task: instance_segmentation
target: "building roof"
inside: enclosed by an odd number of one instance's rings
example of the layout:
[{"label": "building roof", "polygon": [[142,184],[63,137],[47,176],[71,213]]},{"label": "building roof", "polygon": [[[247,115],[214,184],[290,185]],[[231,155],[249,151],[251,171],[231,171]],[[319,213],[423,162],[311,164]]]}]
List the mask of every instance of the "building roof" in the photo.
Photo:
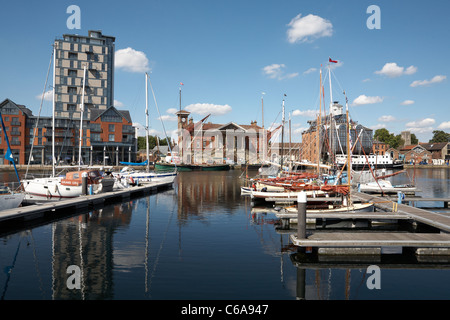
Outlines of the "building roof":
[{"label": "building roof", "polygon": [[113,106],[110,107],[104,110],[96,109],[91,109],[91,116],[90,120],[93,121],[94,121],[97,119],[104,113],[111,109],[115,110],[115,111],[129,122],[131,123],[132,122],[130,114],[128,110],[119,110]]},{"label": "building roof", "polygon": [[32,111],[23,105],[16,104],[16,103],[11,100],[7,98],[2,102],[0,103],[0,107],[2,107],[8,103],[10,103],[17,107],[18,109],[26,115],[30,117],[32,116]]},{"label": "building roof", "polygon": [[422,146],[429,151],[439,151],[443,149],[448,143],[449,142],[441,142],[439,143],[420,143],[421,147]]}]

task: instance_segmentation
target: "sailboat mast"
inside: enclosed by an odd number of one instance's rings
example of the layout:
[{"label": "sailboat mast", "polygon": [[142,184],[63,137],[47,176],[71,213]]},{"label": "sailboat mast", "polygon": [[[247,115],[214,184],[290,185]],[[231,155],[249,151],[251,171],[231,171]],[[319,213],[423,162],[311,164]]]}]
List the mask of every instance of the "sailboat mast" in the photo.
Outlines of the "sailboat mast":
[{"label": "sailboat mast", "polygon": [[146,107],[145,111],[146,115],[146,151],[147,163],[146,168],[148,173],[149,171],[149,140],[148,142],[149,136],[148,132],[149,130],[149,121],[148,102],[148,75],[149,74],[145,73],[146,101]]},{"label": "sailboat mast", "polygon": [[82,95],[82,99],[80,109],[81,113],[80,118],[80,129],[79,148],[79,170],[81,170],[82,154],[82,146],[83,128],[83,124],[84,104],[85,91],[86,77],[86,66],[84,66],[83,80]]},{"label": "sailboat mast", "polygon": [[264,128],[264,102],[263,98],[265,94],[266,93],[262,92],[261,100],[262,104],[262,128]]},{"label": "sailboat mast", "polygon": [[329,80],[330,96],[330,107],[332,106],[333,102],[332,90],[331,77],[331,66],[330,63],[328,67],[329,71],[328,69],[329,73]]},{"label": "sailboat mast", "polygon": [[56,162],[55,153],[55,97],[56,93],[55,84],[56,74],[55,76],[56,70],[56,44],[54,44],[53,61],[53,95],[52,100],[53,98],[52,105],[52,156],[52,177],[55,177],[56,173],[55,172],[55,160]]},{"label": "sailboat mast", "polygon": [[[351,153],[350,142],[350,126],[349,119],[348,100],[346,96],[345,96],[346,100],[346,114],[347,132],[346,137],[347,135],[347,181],[349,190],[348,197],[348,203],[350,206],[351,202],[351,166],[352,166],[351,162],[351,158],[350,151]],[[344,90],[344,95],[345,95],[345,91]]]},{"label": "sailboat mast", "polygon": [[282,128],[281,145],[281,153],[280,151],[281,157],[281,172],[283,171],[283,167],[284,149],[284,132],[285,114],[285,101],[284,96],[285,98],[286,94],[284,94],[282,105]]},{"label": "sailboat mast", "polygon": [[320,174],[320,135],[321,119],[321,115],[322,95],[322,69],[320,69],[320,90],[319,97],[320,95],[319,111],[319,115],[317,121],[317,141],[316,139],[317,147],[317,171],[319,176]]}]

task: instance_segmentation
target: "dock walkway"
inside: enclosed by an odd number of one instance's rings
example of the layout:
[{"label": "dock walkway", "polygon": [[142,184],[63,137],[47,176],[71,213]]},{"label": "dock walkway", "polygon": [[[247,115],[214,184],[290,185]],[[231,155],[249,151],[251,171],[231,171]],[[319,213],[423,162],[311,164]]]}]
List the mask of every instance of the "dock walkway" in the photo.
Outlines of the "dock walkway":
[{"label": "dock walkway", "polygon": [[[431,233],[387,232],[343,232],[315,233],[303,239],[294,234],[289,237],[295,246],[302,247],[335,248],[345,248],[358,251],[363,248],[404,247],[413,247],[423,254],[428,254],[432,255],[439,254],[450,255],[450,216],[446,216],[441,214],[395,202],[390,199],[358,192],[354,192],[351,197],[356,201],[372,202],[377,209],[383,211],[386,217],[397,218],[407,218],[437,228],[441,232]],[[433,199],[437,201],[445,201],[445,199]],[[348,218],[352,218],[352,214],[348,214]],[[368,213],[368,217],[375,213]]]},{"label": "dock walkway", "polygon": [[135,194],[150,192],[155,192],[160,189],[172,186],[172,182],[151,182],[141,185],[143,186],[136,186],[116,191],[101,193],[93,195],[83,195],[78,197],[56,201],[52,201],[0,211],[0,223],[8,221],[23,219],[24,220],[32,219],[57,210],[76,209],[86,208],[90,206],[94,206],[103,204],[106,202],[117,199],[126,199]]}]

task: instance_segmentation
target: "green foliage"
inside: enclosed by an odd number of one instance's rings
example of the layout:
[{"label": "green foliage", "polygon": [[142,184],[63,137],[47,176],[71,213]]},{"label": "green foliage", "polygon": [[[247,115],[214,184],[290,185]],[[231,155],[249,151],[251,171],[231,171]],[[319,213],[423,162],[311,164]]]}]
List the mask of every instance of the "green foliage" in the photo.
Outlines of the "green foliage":
[{"label": "green foliage", "polygon": [[[157,144],[157,140],[156,142],[157,136],[148,135],[149,145],[149,149],[152,150]],[[146,144],[145,137],[138,137],[138,148],[139,150],[143,150],[146,149]],[[167,139],[166,138],[164,139],[159,139],[159,144],[160,146],[164,146],[168,145]]]},{"label": "green foliage", "polygon": [[[404,140],[402,139],[400,134],[396,135],[395,135],[384,128],[383,128],[375,130],[374,138],[389,145],[390,147],[395,148],[396,148],[404,144]],[[413,137],[417,140],[415,136]]]},{"label": "green foliage", "polygon": [[414,133],[412,134],[411,135],[411,144],[413,145],[417,145],[419,142],[418,138],[416,137]]},{"label": "green foliage", "polygon": [[445,132],[441,130],[434,130],[433,133],[433,137],[430,141],[429,139],[429,143],[450,142],[450,134]]}]

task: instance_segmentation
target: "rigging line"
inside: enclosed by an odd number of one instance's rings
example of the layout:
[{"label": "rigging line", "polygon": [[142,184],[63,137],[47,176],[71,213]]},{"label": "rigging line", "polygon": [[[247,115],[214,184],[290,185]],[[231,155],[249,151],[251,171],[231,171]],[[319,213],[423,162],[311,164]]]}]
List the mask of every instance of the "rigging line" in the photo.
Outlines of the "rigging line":
[{"label": "rigging line", "polygon": [[345,92],[344,91],[340,83],[334,73],[332,69],[330,69],[331,73],[332,73],[334,78],[338,84],[341,90],[341,92]]},{"label": "rigging line", "polygon": [[[171,142],[169,138],[168,138],[164,124],[164,123],[162,120],[158,105],[156,99],[152,85],[149,75],[147,73],[147,75],[149,82],[150,86],[153,96],[156,108],[160,117],[161,123],[164,131],[165,137],[166,135],[166,140],[168,144],[169,149],[172,155]],[[176,164],[175,165],[176,167]]]},{"label": "rigging line", "polygon": [[164,237],[161,242],[160,247],[156,256],[152,272],[150,276],[149,282],[148,289],[150,292],[151,282],[152,284],[152,279],[156,270],[159,260],[162,249],[169,230],[169,225],[170,227],[173,217],[173,215],[175,211],[175,201],[173,206],[169,221],[166,227],[166,229],[164,233]]},{"label": "rigging line", "polygon": [[14,269],[16,261],[20,246],[21,242],[21,239],[19,239],[19,243],[13,260],[12,266],[10,266],[6,267],[8,268],[7,278],[5,283],[4,290],[0,299],[0,300],[4,300],[5,295],[8,287],[8,285],[13,268]]},{"label": "rigging line", "polygon": [[45,297],[45,291],[42,279],[42,276],[39,269],[39,263],[36,252],[36,247],[34,237],[32,231],[30,231],[30,235],[32,244],[33,251],[33,255],[35,263],[36,272],[39,280],[39,286],[43,296],[44,299]]},{"label": "rigging line", "polygon": [[[39,121],[43,103],[46,90],[48,82],[49,75],[51,68],[52,63],[53,59],[54,51],[52,48],[52,53],[47,73],[43,93],[41,99],[39,111],[34,130],[33,131],[33,137],[32,139],[30,153],[27,168],[26,167],[25,179],[27,176],[29,167],[31,160],[33,149],[36,133]],[[40,160],[43,161],[43,159]]]}]

